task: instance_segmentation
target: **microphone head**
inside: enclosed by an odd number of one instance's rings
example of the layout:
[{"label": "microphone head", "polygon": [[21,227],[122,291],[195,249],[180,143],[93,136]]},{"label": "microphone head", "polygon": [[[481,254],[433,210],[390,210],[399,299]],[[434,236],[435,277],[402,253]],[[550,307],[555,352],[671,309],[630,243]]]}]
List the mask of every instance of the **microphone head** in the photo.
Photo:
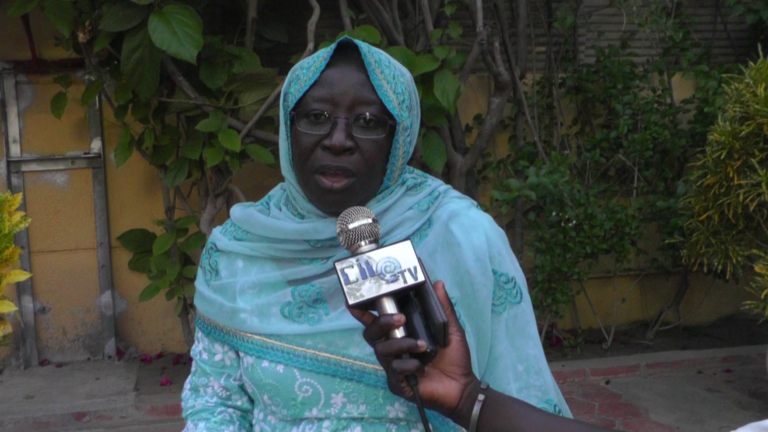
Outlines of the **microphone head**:
[{"label": "microphone head", "polygon": [[380,226],[373,212],[366,207],[356,206],[348,209],[341,213],[337,220],[336,229],[339,242],[345,249],[352,251],[356,250],[361,244],[378,243],[381,236],[381,231]]}]

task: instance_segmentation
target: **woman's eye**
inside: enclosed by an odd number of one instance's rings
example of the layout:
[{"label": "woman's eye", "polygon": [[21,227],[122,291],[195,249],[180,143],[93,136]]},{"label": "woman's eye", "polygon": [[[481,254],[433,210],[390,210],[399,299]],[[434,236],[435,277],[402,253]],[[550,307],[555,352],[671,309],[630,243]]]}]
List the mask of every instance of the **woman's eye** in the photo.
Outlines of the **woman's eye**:
[{"label": "woman's eye", "polygon": [[357,117],[355,120],[355,126],[366,128],[374,128],[380,126],[381,122],[377,117],[367,113]]},{"label": "woman's eye", "polygon": [[320,111],[309,111],[311,112],[307,112],[304,116],[305,120],[307,120],[314,123],[321,123],[327,120],[328,116],[326,112]]}]

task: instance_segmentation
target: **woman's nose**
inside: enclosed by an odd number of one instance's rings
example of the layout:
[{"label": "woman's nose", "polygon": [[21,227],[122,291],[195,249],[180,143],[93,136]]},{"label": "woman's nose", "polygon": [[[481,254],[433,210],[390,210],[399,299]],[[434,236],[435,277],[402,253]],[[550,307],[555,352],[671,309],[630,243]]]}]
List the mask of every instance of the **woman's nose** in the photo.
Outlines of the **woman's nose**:
[{"label": "woman's nose", "polygon": [[322,143],[324,149],[334,154],[344,154],[353,152],[355,147],[353,136],[349,127],[346,119],[341,119],[337,118],[333,125],[331,130]]}]

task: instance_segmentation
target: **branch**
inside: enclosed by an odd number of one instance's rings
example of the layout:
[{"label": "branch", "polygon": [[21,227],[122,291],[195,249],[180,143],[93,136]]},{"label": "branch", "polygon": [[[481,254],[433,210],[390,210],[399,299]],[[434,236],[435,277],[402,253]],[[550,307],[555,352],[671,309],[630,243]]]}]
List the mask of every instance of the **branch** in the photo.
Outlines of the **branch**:
[{"label": "branch", "polygon": [[466,61],[464,67],[461,72],[459,79],[462,84],[466,84],[469,76],[480,53],[481,46],[486,36],[485,32],[482,31],[478,33],[472,48]]},{"label": "branch", "polygon": [[316,26],[320,16],[320,7],[317,0],[309,0],[310,3],[313,9],[312,15],[308,22],[307,27],[307,46],[303,55],[302,54],[302,59],[310,55],[314,52],[315,44],[315,34]]},{"label": "branch", "polygon": [[230,183],[227,184],[227,189],[228,189],[236,196],[239,201],[244,203],[248,201],[240,188],[230,182]]},{"label": "branch", "polygon": [[248,0],[247,16],[246,27],[245,48],[252,52],[254,43],[256,27],[257,14],[258,0]]},{"label": "branch", "polygon": [[[198,95],[196,91],[188,81],[182,75],[169,56],[163,55],[162,61],[166,70],[173,80],[182,90],[186,94],[195,101],[205,103],[204,99]],[[278,136],[257,130],[252,130],[248,133],[253,138],[275,144],[279,143]],[[230,117],[227,124],[232,128],[238,131],[242,131],[245,127],[245,123]],[[203,105],[201,108],[205,111],[209,113],[213,111],[213,107]]]},{"label": "branch", "polygon": [[263,116],[272,105],[278,98],[281,93],[283,86],[282,82],[273,92],[254,116],[245,126],[242,130],[240,134],[241,141],[250,132],[253,127]]},{"label": "branch", "polygon": [[437,131],[444,143],[446,148],[447,154],[448,163],[452,170],[459,169],[463,161],[461,156],[457,152],[452,144],[452,140],[451,136],[449,132],[448,126],[442,125]]},{"label": "branch", "polygon": [[392,15],[395,25],[397,31],[403,41],[403,45],[405,45],[404,39],[404,35],[402,25],[399,14],[398,5],[398,0],[391,0],[391,11]]},{"label": "branch", "polygon": [[185,211],[190,215],[195,215],[199,212],[194,211],[188,201],[186,197],[182,191],[179,186],[176,186],[175,191],[176,191],[176,195],[180,200]]},{"label": "branch", "polygon": [[420,0],[420,4],[422,11],[425,26],[428,34],[434,30],[434,26],[431,13],[429,4],[429,0]]},{"label": "branch", "polygon": [[347,0],[339,0],[339,3],[342,20],[344,27],[345,31],[352,30],[352,25],[350,17],[347,11],[349,8]]},{"label": "branch", "polygon": [[495,135],[499,124],[502,119],[507,102],[512,92],[512,81],[509,74],[503,66],[503,61],[501,57],[499,42],[495,40],[494,45],[494,52],[495,62],[486,46],[481,49],[486,66],[491,73],[495,82],[495,87],[494,92],[489,101],[489,107],[486,117],[475,141],[465,157],[465,163],[470,167],[474,167],[477,163]]},{"label": "branch", "polygon": [[362,0],[363,3],[370,3],[378,15],[379,21],[384,24],[383,28],[388,38],[395,42],[396,45],[405,45],[402,35],[399,34],[395,25],[387,12],[378,1]]},{"label": "branch", "polygon": [[186,100],[169,98],[161,97],[155,97],[154,99],[161,102],[172,103],[186,104],[200,106],[207,106],[211,107],[220,108],[230,109],[234,107],[227,106],[210,102],[205,100]]}]

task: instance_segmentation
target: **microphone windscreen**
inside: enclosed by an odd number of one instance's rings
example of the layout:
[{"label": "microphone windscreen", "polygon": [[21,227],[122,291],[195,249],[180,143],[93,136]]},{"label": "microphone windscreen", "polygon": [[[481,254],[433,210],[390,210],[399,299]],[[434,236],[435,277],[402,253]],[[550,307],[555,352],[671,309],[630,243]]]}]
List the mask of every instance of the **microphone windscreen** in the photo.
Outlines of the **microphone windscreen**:
[{"label": "microphone windscreen", "polygon": [[360,206],[356,206],[348,209],[341,213],[337,220],[336,229],[339,242],[346,249],[352,251],[362,242],[378,242],[381,236],[381,232],[379,224],[374,214],[370,209]]}]

